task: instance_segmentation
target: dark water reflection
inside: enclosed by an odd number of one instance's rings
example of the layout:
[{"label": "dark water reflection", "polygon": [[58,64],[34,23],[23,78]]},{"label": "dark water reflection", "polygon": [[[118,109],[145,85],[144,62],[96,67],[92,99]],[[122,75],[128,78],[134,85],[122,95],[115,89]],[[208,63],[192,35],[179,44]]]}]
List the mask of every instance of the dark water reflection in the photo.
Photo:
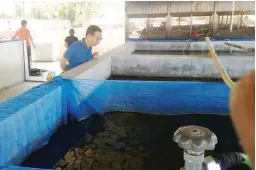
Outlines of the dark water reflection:
[{"label": "dark water reflection", "polygon": [[[214,151],[207,152],[206,155],[217,153],[234,152],[243,152],[240,146],[229,116],[225,115],[194,114],[163,116],[137,113],[113,112],[101,116],[97,115],[93,115],[88,119],[78,123],[73,123],[60,127],[51,139],[48,145],[31,155],[23,164],[25,166],[47,168],[57,167],[61,169],[89,169],[108,170],[113,169],[117,170],[121,169],[152,170],[178,169],[183,166],[183,152],[172,139],[174,133],[180,126],[189,125],[197,125],[207,127],[217,135],[219,141]],[[243,165],[232,168],[233,170],[240,169],[249,169]]]}]

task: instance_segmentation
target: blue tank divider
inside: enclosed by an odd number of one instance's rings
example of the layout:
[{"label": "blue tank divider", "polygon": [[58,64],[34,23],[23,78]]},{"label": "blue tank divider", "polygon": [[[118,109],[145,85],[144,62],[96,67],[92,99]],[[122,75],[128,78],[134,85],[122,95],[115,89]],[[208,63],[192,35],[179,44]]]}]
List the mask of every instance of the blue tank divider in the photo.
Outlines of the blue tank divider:
[{"label": "blue tank divider", "polygon": [[[127,39],[128,43],[129,41],[134,42],[185,42],[188,40],[171,39],[173,40],[145,40],[137,38],[131,38]],[[255,38],[242,38],[240,39],[230,39],[230,41],[255,41]],[[222,42],[223,41],[227,41],[227,39],[217,39],[213,40],[210,41],[218,41]],[[201,40],[191,40],[188,42],[193,42],[206,41],[203,39]]]},{"label": "blue tank divider", "polygon": [[81,120],[87,117],[93,113],[103,114],[107,112],[118,111],[138,112],[156,114],[182,114],[191,113],[193,114],[198,113],[221,114],[229,114],[228,104],[229,98],[229,89],[225,83],[207,82],[178,82],[156,81],[136,81],[94,80],[65,80],[66,82],[64,86],[65,92],[67,92],[67,104],[69,112],[73,118]]},{"label": "blue tank divider", "polygon": [[[93,113],[103,114],[107,112],[118,111],[138,112],[156,114],[167,114],[171,115],[178,114],[196,113],[219,114],[229,114],[228,99],[229,101],[229,89],[226,84],[213,82],[178,82],[156,81],[127,81],[105,80],[80,80],[64,79],[61,77],[55,77],[53,81],[36,87],[18,96],[0,104],[0,165],[17,165],[27,157],[33,151],[47,144],[48,139],[61,124],[66,122],[67,114],[67,109],[72,117],[78,120],[82,120]],[[13,167],[15,169],[19,168],[24,169],[29,169],[31,168]]]},{"label": "blue tank divider", "polygon": [[65,100],[63,100],[63,95],[61,86],[56,83],[51,82],[33,88],[20,95],[0,104],[0,165],[18,165],[31,153],[35,150],[41,148],[42,146],[47,144],[49,136],[58,128],[60,124],[66,121],[66,111],[64,106],[65,104]]},{"label": "blue tank divider", "polygon": [[151,81],[122,81],[108,80],[103,83],[85,100],[90,101],[79,104],[82,109],[84,104],[87,107],[88,103],[93,104],[93,108],[99,112],[96,112],[102,114],[106,112],[120,111],[135,112],[157,114],[165,114],[170,115],[191,113],[192,114],[200,113],[217,114],[229,114],[229,89],[225,83],[207,82],[183,82]]},{"label": "blue tank divider", "polygon": [[142,113],[175,115],[173,114],[185,114],[189,113],[194,114],[198,113],[219,114],[229,114],[228,104],[229,98],[229,89],[225,83],[207,82],[178,82],[156,81],[126,81],[106,80],[102,81],[96,80],[64,80],[71,83],[65,83],[64,87],[68,97],[67,102],[68,110],[72,117],[78,120],[81,120],[94,113],[103,114],[107,112],[117,111],[138,112]]}]

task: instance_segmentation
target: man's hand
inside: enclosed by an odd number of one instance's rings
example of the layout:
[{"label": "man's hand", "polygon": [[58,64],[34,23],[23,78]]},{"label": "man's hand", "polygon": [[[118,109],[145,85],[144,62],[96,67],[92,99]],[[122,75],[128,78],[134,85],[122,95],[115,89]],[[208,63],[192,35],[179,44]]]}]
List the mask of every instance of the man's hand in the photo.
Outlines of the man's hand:
[{"label": "man's hand", "polygon": [[96,53],[92,53],[94,54],[92,55],[94,59],[95,59],[99,58],[99,53],[98,52],[94,52]]},{"label": "man's hand", "polygon": [[14,36],[10,39],[13,40],[17,37],[15,36]]}]

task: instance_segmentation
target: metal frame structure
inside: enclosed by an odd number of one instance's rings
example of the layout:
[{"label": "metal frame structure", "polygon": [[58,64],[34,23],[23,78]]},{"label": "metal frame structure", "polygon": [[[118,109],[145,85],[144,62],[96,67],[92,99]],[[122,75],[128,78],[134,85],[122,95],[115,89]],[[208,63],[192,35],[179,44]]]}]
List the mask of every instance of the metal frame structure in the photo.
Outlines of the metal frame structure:
[{"label": "metal frame structure", "polygon": [[[220,18],[223,22],[223,15],[222,18],[220,17],[222,13],[228,14],[227,15],[227,16],[231,15],[231,20],[229,29],[231,33],[233,29],[233,16],[239,14],[237,15],[241,15],[239,22],[242,23],[242,15],[246,14],[251,14],[255,15],[255,8],[254,11],[248,7],[251,5],[249,4],[246,6],[248,9],[244,9],[241,11],[238,7],[236,7],[241,5],[235,3],[235,1],[231,1],[227,2],[232,6],[230,6],[227,4],[223,4],[228,6],[224,9],[222,9],[224,5],[219,3],[223,3],[222,2],[214,1],[212,1],[212,6],[211,10],[207,11],[201,11],[197,12],[197,10],[193,9],[196,5],[197,1],[186,1],[188,7],[180,6],[187,10],[187,12],[179,12],[179,9],[174,12],[171,11],[171,6],[177,2],[172,1],[168,1],[169,5],[167,5],[167,11],[163,11],[152,8],[152,4],[150,7],[148,11],[147,10],[147,5],[148,7],[150,3],[157,3],[155,2],[145,2],[145,5],[140,5],[137,10],[133,13],[128,9],[129,7],[128,3],[137,3],[135,2],[131,2],[127,1],[125,5],[126,20],[125,25],[125,36],[126,42],[129,38],[129,18],[148,18],[148,17],[152,18],[162,16],[160,17],[166,18],[166,31],[167,39],[171,39],[171,33],[173,25],[172,24],[172,17],[181,16],[185,16],[185,15],[190,17],[189,36],[189,38],[191,38],[193,22],[193,16],[209,16],[211,22],[209,22],[213,24],[208,26],[212,28],[212,35],[216,35],[215,34],[218,29],[219,24],[220,22]],[[238,27],[237,30],[242,25],[238,23]],[[178,8],[179,7],[175,4],[173,6]],[[245,13],[243,10],[247,11]]]}]

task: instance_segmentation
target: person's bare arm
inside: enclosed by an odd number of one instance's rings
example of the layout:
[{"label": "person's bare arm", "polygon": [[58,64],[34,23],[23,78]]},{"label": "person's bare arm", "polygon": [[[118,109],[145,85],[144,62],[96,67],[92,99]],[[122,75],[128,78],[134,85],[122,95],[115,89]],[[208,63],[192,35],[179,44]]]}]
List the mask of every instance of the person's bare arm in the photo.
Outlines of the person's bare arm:
[{"label": "person's bare arm", "polygon": [[15,39],[18,35],[18,31],[17,30],[15,34],[11,39],[11,40]]},{"label": "person's bare arm", "polygon": [[67,50],[68,46],[67,42],[64,42],[64,46]]},{"label": "person's bare arm", "polygon": [[30,39],[32,44],[35,49],[36,47],[33,40],[32,36],[30,34]]},{"label": "person's bare arm", "polygon": [[66,37],[64,41],[64,46],[67,50],[68,46],[68,42],[67,41],[68,37]]},{"label": "person's bare arm", "polygon": [[32,37],[31,33],[29,33],[30,39],[32,44],[35,49],[36,47],[34,43],[33,37]]},{"label": "person's bare arm", "polygon": [[60,66],[63,72],[67,71],[66,70],[66,67],[68,63],[68,60],[64,57],[63,57],[58,61],[60,62]]},{"label": "person's bare arm", "polygon": [[16,38],[18,36],[14,35],[11,39],[12,40]]}]

